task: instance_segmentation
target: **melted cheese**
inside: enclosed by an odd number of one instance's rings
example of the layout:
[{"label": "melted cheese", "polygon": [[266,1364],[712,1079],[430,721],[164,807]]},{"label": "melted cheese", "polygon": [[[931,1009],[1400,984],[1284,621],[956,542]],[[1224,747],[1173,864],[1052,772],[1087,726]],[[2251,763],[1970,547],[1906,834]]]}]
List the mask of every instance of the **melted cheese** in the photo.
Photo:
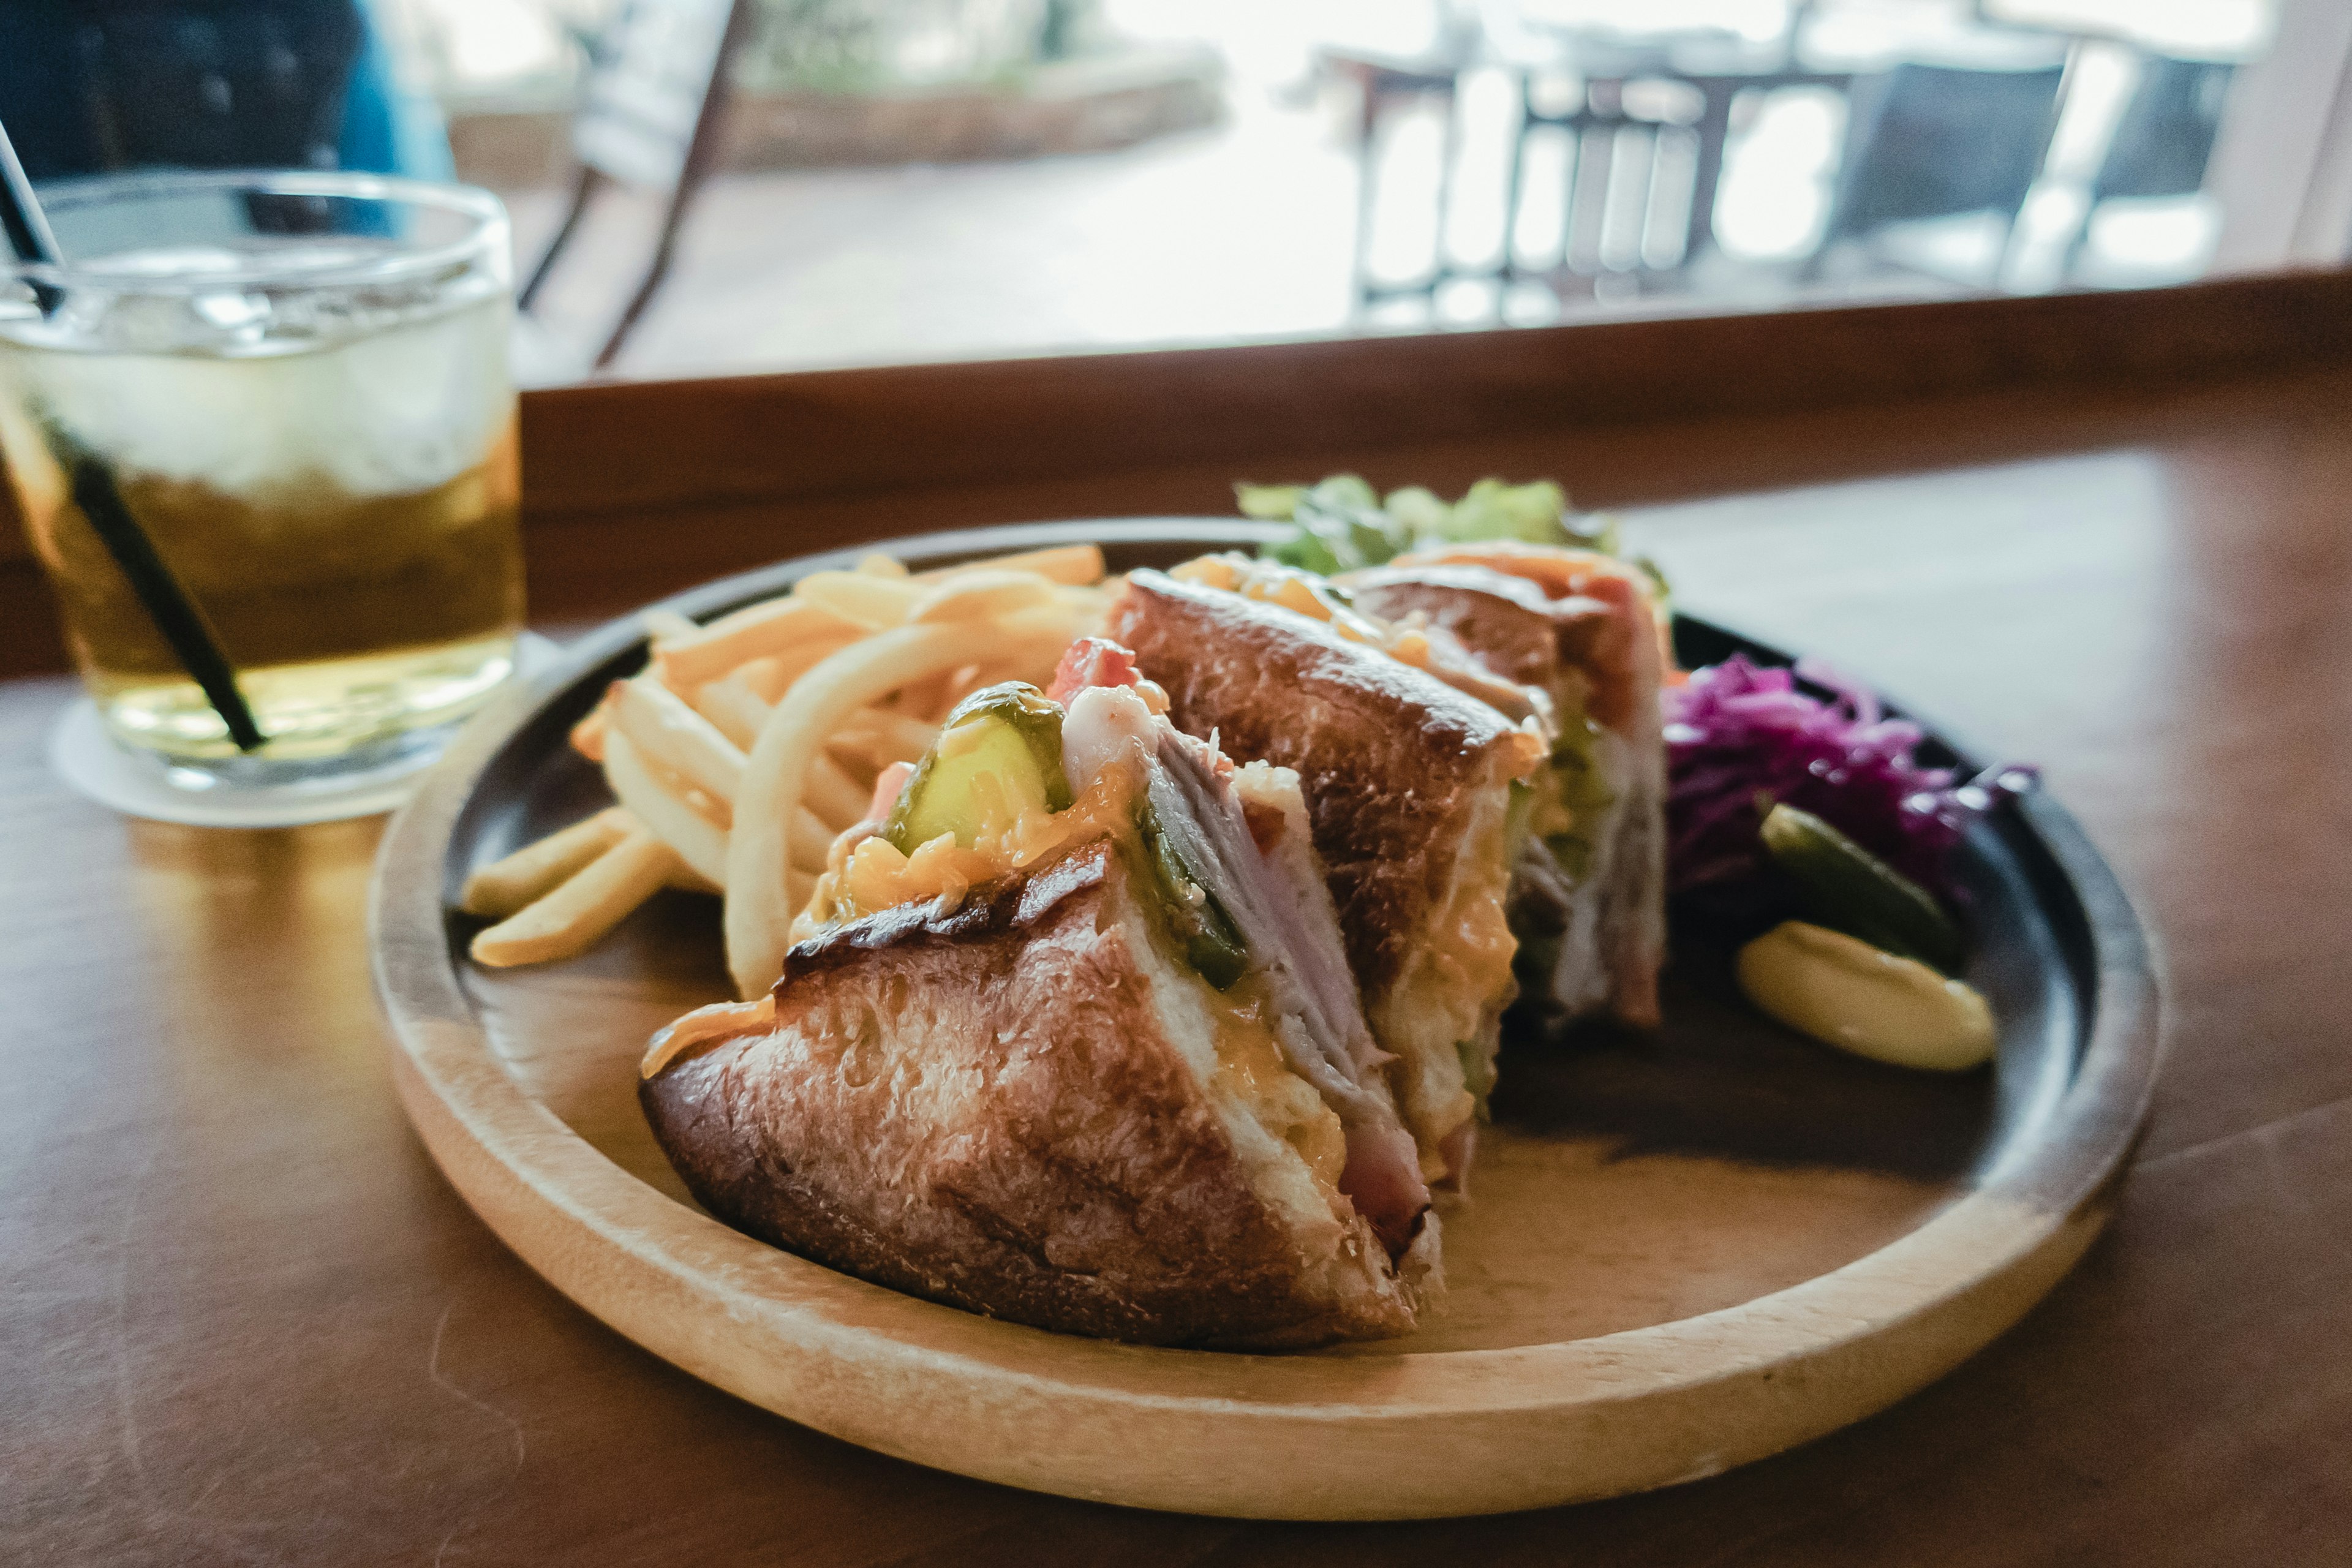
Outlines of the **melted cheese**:
[{"label": "melted cheese", "polygon": [[1457,877],[1453,895],[1428,933],[1430,961],[1444,987],[1465,998],[1465,1011],[1472,998],[1481,1009],[1509,984],[1516,943],[1504,912],[1509,870],[1499,855],[1482,855],[1478,872]]},{"label": "melted cheese", "polygon": [[653,1036],[641,1063],[641,1078],[650,1079],[676,1058],[707,1043],[738,1035],[764,1031],[774,1026],[775,1014],[773,995],[769,994],[751,1002],[717,1004],[692,1010]]},{"label": "melted cheese", "polygon": [[1347,1157],[1346,1134],[1339,1119],[1312,1085],[1286,1067],[1255,987],[1245,983],[1213,1003],[1218,1067],[1213,1081],[1214,1091],[1242,1105],[1265,1131],[1297,1152],[1327,1197],[1335,1196]]},{"label": "melted cheese", "polygon": [[960,846],[953,834],[941,834],[907,854],[877,835],[859,837],[856,828],[837,838],[809,902],[793,924],[793,940],[804,941],[829,926],[906,903],[944,899],[951,908],[973,887],[1003,879],[1052,858],[1063,849],[1109,835],[1131,833],[1134,779],[1129,769],[1106,768],[1070,807],[1058,813],[1034,807],[1016,809],[1000,797],[980,814],[984,826],[971,847]]},{"label": "melted cheese", "polygon": [[1505,810],[1488,811],[1465,837],[1449,898],[1431,920],[1380,1006],[1374,1032],[1400,1059],[1394,1068],[1401,1106],[1420,1147],[1423,1175],[1433,1182],[1449,1174],[1441,1146],[1475,1113],[1475,1102],[1465,1074],[1462,1046],[1491,1053],[1496,1021],[1514,993],[1510,963],[1517,947],[1502,910],[1510,870],[1504,850]]}]

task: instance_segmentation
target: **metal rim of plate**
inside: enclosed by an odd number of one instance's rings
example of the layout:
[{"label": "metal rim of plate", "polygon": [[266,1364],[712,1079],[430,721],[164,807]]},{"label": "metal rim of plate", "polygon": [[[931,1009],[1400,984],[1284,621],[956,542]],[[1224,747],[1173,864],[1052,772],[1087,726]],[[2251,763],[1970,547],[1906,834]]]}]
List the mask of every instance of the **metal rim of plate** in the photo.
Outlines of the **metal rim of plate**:
[{"label": "metal rim of plate", "polygon": [[[2071,816],[2040,795],[2005,809],[1995,828],[2019,850],[2086,998],[2074,1072],[2029,1141],[1915,1230],[1843,1268],[1717,1312],[1580,1341],[1367,1359],[1294,1357],[1141,1348],[1068,1337],[982,1318],[851,1279],[738,1233],[627,1175],[508,1077],[466,999],[448,910],[464,869],[452,856],[485,779],[505,756],[545,754],[612,679],[643,661],[643,631],[632,616],[591,635],[471,725],[387,831],[371,895],[376,981],[394,1026],[394,1077],[434,1159],[492,1229],[555,1287],[635,1343],[740,1397],[844,1439],[920,1463],[1025,1489],[1150,1508],[1256,1518],[1358,1520],[1457,1516],[1587,1500],[1696,1479],[1801,1444],[1879,1410],[1941,1376],[2012,1324],[2063,1275],[2097,1235],[2147,1105],[2161,1049],[2156,967],[2125,893]],[[917,568],[1054,543],[1097,542],[1108,549],[1251,547],[1265,527],[1232,520],[1158,518],[1024,525],[921,536],[804,558],[694,589],[658,606],[703,619],[884,546]]]}]

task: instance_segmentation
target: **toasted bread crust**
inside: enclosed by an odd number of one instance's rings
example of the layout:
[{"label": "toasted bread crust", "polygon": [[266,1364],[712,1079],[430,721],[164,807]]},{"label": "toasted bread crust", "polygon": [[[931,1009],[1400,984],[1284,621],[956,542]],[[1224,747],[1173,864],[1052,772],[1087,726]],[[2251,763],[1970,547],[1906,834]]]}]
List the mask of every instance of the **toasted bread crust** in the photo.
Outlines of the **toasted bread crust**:
[{"label": "toasted bread crust", "polygon": [[1550,690],[1562,653],[1561,623],[1606,617],[1607,607],[1585,599],[1550,600],[1538,584],[1475,566],[1449,565],[1412,568],[1378,567],[1349,574],[1344,582],[1358,608],[1388,621],[1402,621],[1416,610],[1452,633],[1488,668],[1507,679]]},{"label": "toasted bread crust", "polygon": [[1417,611],[1455,636],[1493,674],[1559,697],[1560,668],[1578,668],[1591,682],[1591,717],[1611,729],[1625,729],[1639,696],[1628,689],[1633,670],[1633,637],[1651,635],[1646,624],[1635,626],[1622,608],[1583,595],[1553,598],[1538,584],[1478,565],[1444,564],[1372,569],[1350,574],[1346,584],[1362,610],[1393,622]]},{"label": "toasted bread crust", "polygon": [[1648,700],[1672,661],[1670,626],[1659,614],[1643,573],[1622,561],[1595,552],[1501,541],[1443,545],[1399,556],[1387,570],[1412,573],[1468,567],[1533,584],[1547,601],[1556,605],[1580,599],[1595,601],[1614,612],[1605,618],[1580,622],[1591,642],[1561,641],[1562,658],[1584,669],[1592,682],[1591,717],[1606,728],[1630,734],[1656,721],[1655,704]]},{"label": "toasted bread crust", "polygon": [[1379,651],[1347,640],[1315,621],[1283,609],[1144,571],[1134,574],[1110,612],[1106,635],[1132,649],[1143,672],[1168,690],[1172,722],[1203,738],[1213,730],[1228,755],[1291,767],[1298,773],[1355,974],[1370,1013],[1379,1006],[1447,891],[1454,858],[1429,847],[1458,844],[1480,792],[1498,787],[1531,766],[1530,739],[1491,708]]},{"label": "toasted bread crust", "polygon": [[715,1214],[758,1237],[882,1285],[1034,1326],[1149,1343],[1282,1347],[1406,1331],[1413,1310],[1366,1226],[1328,1224],[1312,1236],[1258,1198],[1204,1088],[1163,1030],[1121,901],[1132,899],[1122,859],[1100,840],[1022,883],[973,898],[945,918],[930,905],[908,906],[849,924],[793,950],[779,986],[773,1031],[729,1038],[674,1062],[640,1088],[656,1135],[697,1198]]}]

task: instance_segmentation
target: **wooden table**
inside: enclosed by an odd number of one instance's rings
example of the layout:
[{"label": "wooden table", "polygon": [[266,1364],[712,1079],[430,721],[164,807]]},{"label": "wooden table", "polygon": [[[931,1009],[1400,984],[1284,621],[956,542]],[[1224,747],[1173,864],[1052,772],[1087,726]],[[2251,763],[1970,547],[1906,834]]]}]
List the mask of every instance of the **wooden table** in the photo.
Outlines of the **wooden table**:
[{"label": "wooden table", "polygon": [[[1383,480],[1562,473],[1589,502],[1622,500],[1692,605],[1862,670],[1991,752],[2039,760],[2137,898],[2168,965],[2170,1047],[2153,1120],[2109,1236],[2025,1324],[1948,1379],[1887,1414],[1795,1453],[1672,1492],[1541,1515],[1395,1527],[1271,1527],[1127,1512],[1024,1495],[907,1467],[797,1429],[702,1386],[607,1332],[515,1262],[453,1195],[404,1126],[386,1078],[360,911],[378,823],[237,834],[125,822],[68,795],[45,771],[42,736],[71,686],[58,676],[0,684],[0,994],[14,1017],[0,1115],[0,1560],[47,1563],[2340,1563],[2352,1547],[2352,1053],[2341,983],[2352,949],[2352,360],[2298,328],[2291,369],[2177,354],[2197,375],[2153,386],[2090,379],[2022,385],[2013,342],[1977,379],[1912,384],[1867,406],[1722,407],[1702,417],[1532,418],[1488,435],[1364,425],[1364,440],[1213,449],[1100,459],[1071,478],[928,478],[917,490],[818,483],[841,453],[803,457],[794,501],[703,492],[697,531],[653,535],[626,571],[604,561],[620,524],[597,520],[565,426],[603,394],[534,408],[535,534],[545,601],[573,613],[680,574],[856,533],[1055,511],[1196,510],[1237,466],[1267,479],[1357,461]],[[856,383],[793,381],[779,394],[838,409]],[[679,405],[753,395],[740,386],[667,394]]]}]

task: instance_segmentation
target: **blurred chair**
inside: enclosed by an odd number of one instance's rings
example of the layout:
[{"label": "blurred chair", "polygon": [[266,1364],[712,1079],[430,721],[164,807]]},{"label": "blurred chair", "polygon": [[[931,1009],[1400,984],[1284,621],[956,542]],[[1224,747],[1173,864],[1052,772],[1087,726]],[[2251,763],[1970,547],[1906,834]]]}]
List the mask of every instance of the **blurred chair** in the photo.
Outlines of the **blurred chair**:
[{"label": "blurred chair", "polygon": [[140,168],[348,168],[446,179],[449,171],[447,144],[434,110],[401,94],[365,5],[349,0],[0,0],[0,111],[29,174],[37,181]]},{"label": "blurred chair", "polygon": [[[1388,299],[1428,295],[1457,276],[1490,276],[1488,271],[1466,272],[1449,260],[1445,240],[1460,136],[1457,83],[1475,53],[1475,40],[1465,40],[1459,47],[1423,57],[1402,57],[1337,47],[1326,48],[1318,57],[1318,67],[1327,76],[1353,84],[1359,94],[1356,139],[1359,185],[1353,260],[1355,300],[1360,309]],[[1443,137],[1435,195],[1435,243],[1430,270],[1411,279],[1377,280],[1370,271],[1370,256],[1375,232],[1381,126],[1398,110],[1433,100],[1443,117]]]},{"label": "blurred chair", "polygon": [[556,232],[518,297],[519,309],[528,313],[596,195],[609,184],[652,192],[665,201],[664,216],[646,271],[594,360],[598,370],[609,364],[665,279],[685,214],[716,160],[734,57],[748,37],[755,9],[752,0],[627,0],[597,42],[570,135],[576,167],[572,196]]},{"label": "blurred chair", "polygon": [[2234,67],[2231,63],[2144,55],[2139,75],[2092,183],[2081,223],[2067,251],[2063,275],[2073,274],[2089,241],[2092,223],[2100,205],[2110,199],[2182,197],[2200,192],[2215,142]]},{"label": "blurred chair", "polygon": [[2000,221],[2001,238],[1988,283],[1998,283],[2025,198],[2041,171],[2056,121],[2064,68],[1990,69],[1908,62],[1854,82],[1845,147],[1823,238],[1803,270],[1808,278],[1819,276],[1829,255],[1842,246],[1867,249],[1889,226],[1925,219],[1990,213]]},{"label": "blurred chair", "polygon": [[[1552,127],[1567,131],[1569,142],[1560,252],[1550,274],[1675,279],[1715,248],[1714,219],[1736,106],[1788,89],[1818,89],[1843,94],[1854,76],[1850,69],[1816,68],[1798,58],[1792,36],[1759,47],[1700,38],[1664,38],[1645,49],[1570,38],[1567,60],[1581,78],[1566,110],[1545,110],[1533,100],[1534,72],[1521,73],[1522,116],[1513,149],[1506,206],[1515,228],[1521,206],[1526,149],[1530,137]],[[1612,211],[1619,215],[1617,244],[1608,245]],[[1514,277],[1543,271],[1514,260]],[[1660,181],[1661,171],[1671,163],[1681,177]],[[1791,14],[1801,20],[1809,8],[1800,5]]]},{"label": "blurred chair", "polygon": [[[1521,77],[1522,113],[1512,148],[1506,194],[1507,276],[1542,278],[1559,293],[1567,279],[1642,278],[1676,273],[1692,254],[1710,241],[1714,185],[1705,170],[1710,160],[1719,171],[1721,124],[1707,114],[1712,102],[1705,89],[1675,79],[1662,59],[1578,77],[1564,108],[1546,109],[1537,104],[1530,78]],[[1557,258],[1538,265],[1520,260],[1515,239],[1526,186],[1527,149],[1532,138],[1550,130],[1565,133],[1560,230]],[[1689,175],[1662,199],[1660,170],[1675,161],[1688,166]],[[1663,199],[1679,199],[1677,210],[1661,211]],[[1711,150],[1704,140],[1711,130],[1718,138]]]},{"label": "blurred chair", "polygon": [[[1506,11],[1449,32],[1429,54],[1408,58],[1328,49],[1320,58],[1326,72],[1355,82],[1361,103],[1357,132],[1360,188],[1355,267],[1359,307],[1402,296],[1430,296],[1450,280],[1540,281],[1563,298],[1614,287],[1681,286],[1692,263],[1714,249],[1714,216],[1736,104],[1787,89],[1846,89],[1852,70],[1816,68],[1799,58],[1797,32],[1812,7],[1796,4],[1781,37],[1759,42],[1691,27],[1628,35],[1535,26]],[[1428,271],[1409,279],[1378,279],[1370,274],[1381,125],[1398,108],[1431,100],[1445,118],[1433,216],[1438,244]],[[1520,105],[1503,190],[1504,236],[1501,255],[1490,262],[1455,260],[1445,244],[1460,144],[1457,82],[1474,65],[1498,68],[1514,79]],[[1517,242],[1529,188],[1530,143],[1557,134],[1565,143],[1558,244],[1530,258]],[[1538,96],[1544,85],[1560,89],[1549,104]]]}]

